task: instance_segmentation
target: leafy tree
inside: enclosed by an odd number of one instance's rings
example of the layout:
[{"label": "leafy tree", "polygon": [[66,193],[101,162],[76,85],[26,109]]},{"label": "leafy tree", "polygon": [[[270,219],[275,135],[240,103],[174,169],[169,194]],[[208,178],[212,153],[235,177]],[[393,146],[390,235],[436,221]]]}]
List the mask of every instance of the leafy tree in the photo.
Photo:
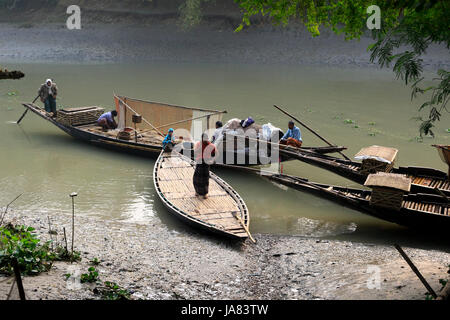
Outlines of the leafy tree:
[{"label": "leafy tree", "polygon": [[450,50],[450,2],[443,0],[394,0],[390,1],[364,0],[234,0],[243,10],[242,24],[235,31],[239,31],[251,24],[250,17],[257,15],[268,16],[273,23],[285,25],[291,20],[295,19],[302,22],[313,36],[320,36],[320,26],[332,29],[337,34],[344,34],[347,40],[356,39],[368,31],[366,24],[368,16],[367,8],[372,5],[378,5],[381,10],[381,28],[372,30],[371,35],[375,42],[367,48],[371,53],[370,60],[378,62],[381,67],[392,67],[397,77],[403,80],[407,84],[412,84],[412,99],[420,94],[431,93],[428,101],[420,106],[419,110],[427,109],[429,113],[426,119],[420,117],[415,119],[421,120],[420,135],[427,134],[434,136],[432,129],[435,122],[440,120],[442,113],[447,110],[450,88],[450,72],[441,69],[437,71],[437,78],[433,78],[433,84],[425,88],[421,86],[423,82],[423,61],[421,57],[431,44],[443,44]]}]

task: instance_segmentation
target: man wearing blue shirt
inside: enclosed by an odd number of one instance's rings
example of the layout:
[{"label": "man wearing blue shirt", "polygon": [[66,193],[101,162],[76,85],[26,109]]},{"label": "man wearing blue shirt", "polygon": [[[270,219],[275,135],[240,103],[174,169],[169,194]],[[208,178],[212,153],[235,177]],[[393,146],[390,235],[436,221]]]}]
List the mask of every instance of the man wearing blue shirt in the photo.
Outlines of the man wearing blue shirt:
[{"label": "man wearing blue shirt", "polygon": [[175,129],[171,128],[168,130],[168,134],[165,137],[162,143],[162,146],[164,151],[169,144],[169,148],[174,146],[174,141],[173,134],[174,130]]},{"label": "man wearing blue shirt", "polygon": [[104,131],[107,131],[109,129],[115,129],[117,128],[117,124],[115,120],[113,118],[117,116],[117,111],[115,110],[102,114],[99,118],[98,117],[97,124],[102,127]]},{"label": "man wearing blue shirt", "polygon": [[292,146],[298,148],[302,147],[302,139],[300,129],[296,127],[293,121],[289,121],[288,127],[289,127],[288,131],[286,132],[280,141],[280,144]]}]

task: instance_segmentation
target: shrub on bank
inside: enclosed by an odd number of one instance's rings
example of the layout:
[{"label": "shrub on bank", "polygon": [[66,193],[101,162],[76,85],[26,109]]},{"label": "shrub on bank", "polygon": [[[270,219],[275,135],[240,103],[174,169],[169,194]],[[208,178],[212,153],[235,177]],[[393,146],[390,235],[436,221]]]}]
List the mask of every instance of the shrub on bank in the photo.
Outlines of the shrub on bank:
[{"label": "shrub on bank", "polygon": [[22,273],[28,275],[36,275],[42,272],[47,271],[51,268],[54,254],[53,256],[49,248],[49,242],[42,244],[35,233],[32,232],[36,229],[30,227],[22,226],[15,226],[9,223],[8,225],[0,227],[0,273],[9,275],[13,274],[13,262],[15,258]]}]

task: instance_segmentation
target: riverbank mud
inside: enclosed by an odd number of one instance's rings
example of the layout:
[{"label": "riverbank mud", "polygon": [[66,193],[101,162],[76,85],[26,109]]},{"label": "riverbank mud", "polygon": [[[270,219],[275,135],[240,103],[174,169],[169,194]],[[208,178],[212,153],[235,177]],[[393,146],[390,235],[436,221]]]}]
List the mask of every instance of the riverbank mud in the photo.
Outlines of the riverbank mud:
[{"label": "riverbank mud", "polygon": [[[76,286],[63,275],[78,270],[82,273],[86,273],[92,259],[96,258],[102,262],[98,267],[100,280],[115,282],[130,291],[134,299],[425,299],[426,290],[395,249],[391,246],[364,244],[333,240],[256,234],[257,244],[252,244],[248,241],[242,244],[230,243],[218,238],[214,238],[187,227],[181,232],[167,229],[162,222],[149,225],[77,216],[75,228],[75,250],[81,251],[82,261],[74,264],[57,262],[49,272],[33,277],[23,277],[28,299],[100,299],[92,292],[96,284],[83,284]],[[438,251],[409,248],[405,250],[431,285],[437,292],[440,288],[439,279],[448,277],[447,271],[450,254]],[[34,226],[42,241],[50,240],[47,217],[11,212],[9,219],[14,223]],[[51,216],[52,228],[58,230],[58,237],[62,239],[62,228],[66,227],[70,239],[71,215]],[[9,282],[0,281],[0,292],[3,300],[9,291]]]}]

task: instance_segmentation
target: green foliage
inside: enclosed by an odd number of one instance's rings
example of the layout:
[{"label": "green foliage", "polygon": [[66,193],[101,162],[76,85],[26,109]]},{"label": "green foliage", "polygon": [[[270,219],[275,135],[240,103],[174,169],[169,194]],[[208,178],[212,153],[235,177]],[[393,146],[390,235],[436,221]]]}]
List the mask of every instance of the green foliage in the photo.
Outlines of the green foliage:
[{"label": "green foliage", "polygon": [[8,274],[9,275],[13,274],[13,260],[16,259],[22,273],[28,275],[36,275],[42,272],[47,271],[51,268],[53,256],[49,249],[49,243],[41,244],[35,233],[33,233],[34,229],[30,227],[20,226],[14,226],[10,224],[0,228],[0,273]]},{"label": "green foliage", "polygon": [[89,267],[88,269],[88,273],[85,273],[81,275],[80,279],[81,283],[87,283],[85,282],[92,283],[97,282],[98,280],[98,271],[94,268],[96,267]]},{"label": "green foliage", "polygon": [[131,295],[131,294],[128,290],[121,287],[115,283],[113,282],[105,281],[103,285],[99,287],[94,290],[94,293],[99,294],[101,294],[102,298],[108,300],[129,300]]},{"label": "green foliage", "polygon": [[[88,272],[81,275],[80,279],[81,283],[97,283],[97,287],[92,291],[96,294],[101,295],[103,299],[110,300],[129,300],[131,295],[131,294],[128,290],[121,287],[116,283],[108,281],[102,282],[99,278],[98,270],[94,267],[89,267]],[[99,259],[95,258],[90,263],[100,264]],[[65,274],[66,280],[70,278],[71,274]]]},{"label": "green foliage", "polygon": [[54,261],[65,261],[72,262],[81,261],[81,256],[80,252],[77,251],[71,252],[66,248],[62,246],[56,246],[56,247],[52,253],[54,255],[52,256]]},{"label": "green foliage", "polygon": [[90,260],[90,264],[96,266],[100,265],[100,260],[97,258],[92,258],[94,259]]},{"label": "green foliage", "polygon": [[250,17],[257,15],[268,16],[274,24],[281,24],[285,25],[292,19],[301,21],[313,36],[321,35],[319,30],[321,26],[329,28],[338,34],[343,33],[346,39],[357,39],[367,31],[366,22],[368,17],[367,8],[372,5],[379,5],[381,12],[381,30],[373,29],[371,35],[376,42],[367,47],[371,54],[370,58],[372,62],[377,61],[381,67],[392,67],[397,78],[403,80],[407,84],[412,83],[412,95],[413,99],[419,93],[424,94],[430,91],[431,95],[429,100],[420,106],[419,110],[429,109],[428,119],[421,119],[420,135],[434,135],[431,129],[436,121],[439,121],[443,110],[448,111],[446,107],[449,91],[449,72],[442,70],[438,70],[438,78],[434,79],[438,83],[425,89],[418,86],[422,81],[423,61],[420,57],[425,53],[430,44],[444,44],[450,50],[450,5],[449,1],[427,0],[400,0],[392,1],[370,0],[234,0],[243,10],[242,24],[235,31],[239,31],[250,24]]}]

